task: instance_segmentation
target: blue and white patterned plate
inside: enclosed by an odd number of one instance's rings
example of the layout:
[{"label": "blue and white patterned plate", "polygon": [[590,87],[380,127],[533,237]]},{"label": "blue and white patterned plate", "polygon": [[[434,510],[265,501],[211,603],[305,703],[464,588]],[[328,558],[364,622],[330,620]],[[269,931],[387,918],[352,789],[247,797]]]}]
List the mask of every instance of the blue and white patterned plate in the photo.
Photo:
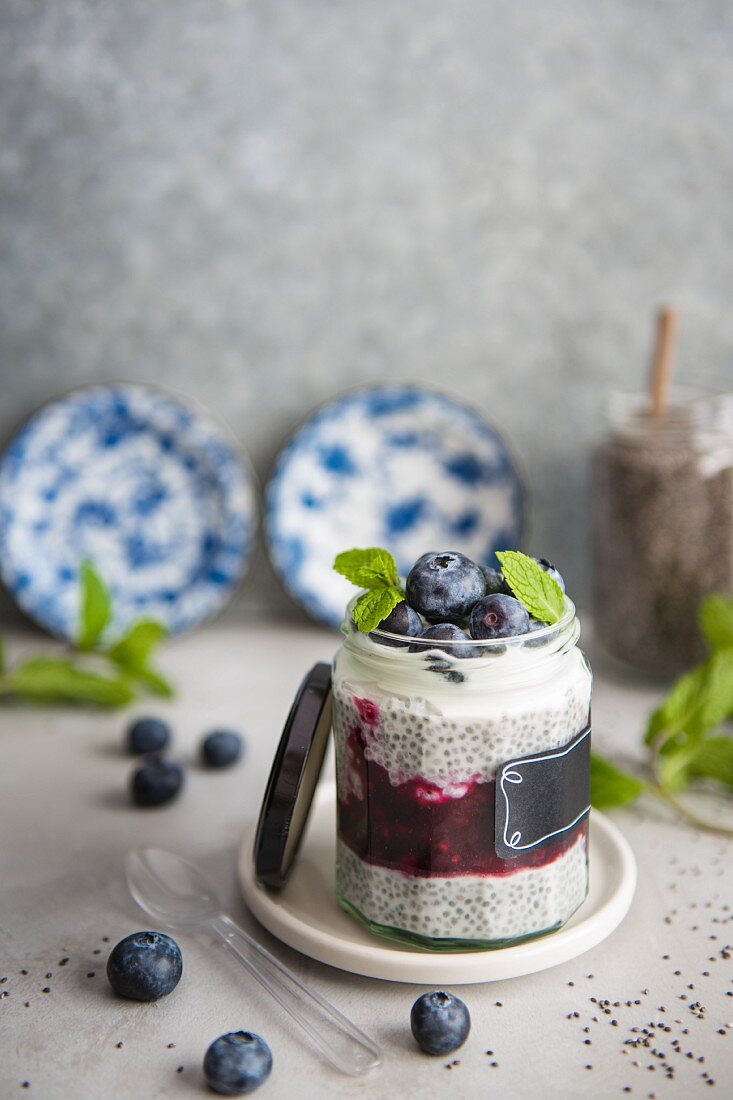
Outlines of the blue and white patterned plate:
[{"label": "blue and white patterned plate", "polygon": [[75,634],[78,612],[78,565],[85,558],[91,559],[113,592],[116,630],[143,616],[165,622],[171,633],[187,630],[214,615],[228,599],[245,571],[256,521],[256,501],[252,477],[218,425],[192,405],[164,391],[140,385],[118,384],[81,388],[40,408],[18,433],[0,458],[0,576],[24,612],[52,633],[68,638]]},{"label": "blue and white patterned plate", "polygon": [[419,555],[427,550],[457,549],[481,563],[491,564],[495,550],[520,546],[524,513],[524,487],[514,459],[499,433],[475,410],[442,393],[410,385],[395,385],[362,390],[345,396],[319,410],[297,430],[278,456],[265,493],[265,530],[271,562],[291,595],[312,617],[336,627],[354,589],[331,569],[336,553],[352,547],[383,546],[391,550],[403,575]]}]

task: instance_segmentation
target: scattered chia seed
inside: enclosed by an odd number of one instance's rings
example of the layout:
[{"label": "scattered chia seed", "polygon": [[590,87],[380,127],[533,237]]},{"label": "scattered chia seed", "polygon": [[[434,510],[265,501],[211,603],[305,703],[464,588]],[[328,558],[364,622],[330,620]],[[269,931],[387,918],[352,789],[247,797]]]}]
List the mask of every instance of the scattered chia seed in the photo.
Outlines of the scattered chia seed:
[{"label": "scattered chia seed", "polygon": [[43,987],[41,991],[45,994],[47,994],[51,992],[50,987],[46,986],[47,987]]}]

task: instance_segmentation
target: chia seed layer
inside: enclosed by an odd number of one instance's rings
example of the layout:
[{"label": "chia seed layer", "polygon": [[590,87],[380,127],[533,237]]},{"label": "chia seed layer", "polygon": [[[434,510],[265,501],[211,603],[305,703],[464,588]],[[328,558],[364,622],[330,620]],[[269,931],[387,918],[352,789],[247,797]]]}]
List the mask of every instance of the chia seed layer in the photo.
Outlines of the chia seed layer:
[{"label": "chia seed layer", "polygon": [[587,890],[586,834],[584,829],[575,844],[555,861],[543,867],[497,876],[464,876],[417,878],[388,868],[371,865],[357,856],[343,843],[339,843],[337,859],[337,888],[340,896],[368,920],[376,924],[435,939],[455,938],[487,942],[516,939],[549,930],[566,921],[584,900]]},{"label": "chia seed layer", "polygon": [[583,900],[587,890],[586,819],[553,840],[505,860],[497,855],[494,844],[494,799],[496,771],[507,760],[566,745],[589,722],[590,676],[580,650],[573,648],[559,655],[548,673],[541,651],[527,650],[476,663],[464,660],[465,680],[451,684],[421,669],[420,657],[399,669],[388,659],[383,677],[380,658],[342,651],[336,659],[333,682],[339,821],[338,891],[341,899],[371,923],[432,939],[494,941],[520,939],[553,928],[567,919]]},{"label": "chia seed layer", "polygon": [[[564,745],[587,724],[589,709],[589,680],[575,669],[568,669],[565,675],[545,685],[536,699],[529,699],[520,692],[503,692],[492,710],[486,700],[477,702],[474,715],[438,713],[425,698],[386,694],[376,684],[360,685],[334,677],[334,718],[339,792],[347,792],[356,781],[350,772],[346,741],[353,728],[362,730],[365,757],[384,768],[395,785],[417,777],[459,795],[464,784],[477,778],[492,781],[498,767],[507,760]],[[567,656],[569,663],[580,667],[582,659],[579,653]],[[461,692],[460,683],[453,690]]]}]

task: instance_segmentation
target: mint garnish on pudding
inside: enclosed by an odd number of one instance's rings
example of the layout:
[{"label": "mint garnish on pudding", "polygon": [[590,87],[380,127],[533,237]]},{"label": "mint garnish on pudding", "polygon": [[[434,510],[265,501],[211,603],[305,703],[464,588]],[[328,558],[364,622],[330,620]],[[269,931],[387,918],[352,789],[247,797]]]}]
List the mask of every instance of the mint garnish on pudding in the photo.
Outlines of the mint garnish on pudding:
[{"label": "mint garnish on pudding", "polygon": [[551,624],[558,622],[563,613],[565,605],[563,590],[553,574],[559,575],[549,562],[545,563],[546,568],[538,561],[518,551],[499,551],[496,555],[501,564],[503,574],[514,595],[534,618],[544,623]]},{"label": "mint garnish on pudding", "polygon": [[357,599],[353,609],[353,618],[357,629],[366,633],[376,629],[405,598],[405,594],[400,586],[396,564],[390,551],[379,548],[354,549],[340,553],[334,561],[334,570],[355,585],[367,590]]},{"label": "mint garnish on pudding", "polygon": [[461,640],[489,640],[522,635],[559,622],[565,610],[564,582],[555,567],[545,559],[536,559],[515,550],[500,551],[496,556],[501,564],[501,571],[479,566],[464,555],[455,551],[430,552],[422,555],[411,568],[402,588],[394,558],[388,550],[374,547],[348,550],[335,557],[334,570],[364,590],[352,606],[353,624],[359,632],[370,633],[376,630],[408,637],[434,637],[436,629],[441,628],[447,637],[457,633]]}]

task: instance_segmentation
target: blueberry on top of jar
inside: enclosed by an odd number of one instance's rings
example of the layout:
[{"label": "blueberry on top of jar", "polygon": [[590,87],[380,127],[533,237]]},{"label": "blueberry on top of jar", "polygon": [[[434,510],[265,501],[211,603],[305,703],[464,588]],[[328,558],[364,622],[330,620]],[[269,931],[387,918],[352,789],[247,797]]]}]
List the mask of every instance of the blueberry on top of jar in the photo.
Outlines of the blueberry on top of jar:
[{"label": "blueberry on top of jar", "polygon": [[502,594],[486,596],[475,604],[471,614],[471,637],[482,640],[509,637],[527,633],[530,627],[530,617],[523,605],[514,597]]},{"label": "blueberry on top of jar", "polygon": [[511,594],[505,578],[501,571],[491,567],[482,565],[480,569],[484,577],[485,583],[485,595],[500,594],[498,593]]},{"label": "blueberry on top of jar", "polygon": [[[409,647],[411,653],[418,652],[425,653],[437,650],[443,651],[457,658],[464,659],[474,657],[476,654],[470,638],[465,632],[453,624],[449,623],[440,623],[425,629]],[[451,644],[441,646],[441,642]]]},{"label": "blueberry on top of jar", "polygon": [[[391,612],[378,624],[377,630],[405,636],[406,638],[418,636],[423,631],[423,624],[419,614],[404,600],[395,606]],[[382,637],[376,637],[372,634],[373,639],[384,645],[399,647],[409,644],[406,639],[403,643],[396,639],[389,639]]]},{"label": "blueberry on top of jar", "polygon": [[433,552],[424,554],[415,564],[408,575],[406,583],[406,597],[410,605],[432,623],[463,623],[469,615],[474,604],[484,596],[486,589],[486,582],[480,568],[463,554],[448,551],[439,553]]}]

